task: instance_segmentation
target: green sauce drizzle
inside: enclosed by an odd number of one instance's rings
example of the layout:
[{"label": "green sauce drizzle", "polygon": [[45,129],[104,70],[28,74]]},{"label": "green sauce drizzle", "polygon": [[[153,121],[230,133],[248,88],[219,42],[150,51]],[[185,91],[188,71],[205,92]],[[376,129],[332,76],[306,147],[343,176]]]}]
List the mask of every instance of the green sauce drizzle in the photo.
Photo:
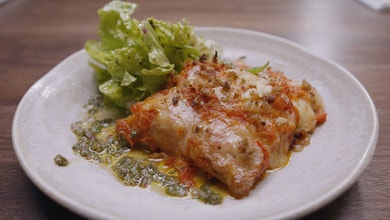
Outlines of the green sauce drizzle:
[{"label": "green sauce drizzle", "polygon": [[71,130],[77,137],[77,141],[72,148],[76,154],[88,160],[92,160],[108,166],[121,182],[127,186],[137,186],[143,188],[149,187],[151,185],[157,185],[159,189],[167,195],[177,197],[189,197],[196,199],[205,203],[214,205],[221,204],[226,193],[217,181],[212,179],[208,179],[200,175],[197,179],[201,179],[200,183],[193,187],[187,187],[180,183],[178,176],[178,171],[173,167],[166,169],[164,167],[164,159],[167,157],[162,153],[159,158],[151,157],[150,153],[143,149],[130,149],[126,141],[118,136],[115,131],[116,120],[127,116],[129,112],[110,105],[105,105],[102,96],[98,95],[90,100],[84,107],[86,111],[86,116],[83,120],[76,122],[71,125]]}]

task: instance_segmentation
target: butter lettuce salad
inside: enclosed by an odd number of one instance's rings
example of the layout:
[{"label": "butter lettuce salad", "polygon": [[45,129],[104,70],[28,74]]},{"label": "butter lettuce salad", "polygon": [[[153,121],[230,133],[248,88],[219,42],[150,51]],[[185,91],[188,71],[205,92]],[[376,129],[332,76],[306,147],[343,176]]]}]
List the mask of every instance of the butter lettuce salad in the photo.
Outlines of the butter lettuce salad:
[{"label": "butter lettuce salad", "polygon": [[88,40],[85,44],[85,49],[88,54],[92,58],[90,64],[96,73],[99,90],[104,96],[105,101],[113,103],[120,107],[127,108],[137,101],[143,100],[151,94],[159,90],[161,86],[168,79],[168,74],[180,72],[185,61],[189,59],[197,59],[201,54],[214,55],[213,43],[195,35],[194,31],[187,20],[175,23],[159,20],[152,17],[142,20],[137,20],[131,17],[137,7],[135,3],[120,1],[113,1],[98,10],[99,20],[98,32],[99,40]]}]

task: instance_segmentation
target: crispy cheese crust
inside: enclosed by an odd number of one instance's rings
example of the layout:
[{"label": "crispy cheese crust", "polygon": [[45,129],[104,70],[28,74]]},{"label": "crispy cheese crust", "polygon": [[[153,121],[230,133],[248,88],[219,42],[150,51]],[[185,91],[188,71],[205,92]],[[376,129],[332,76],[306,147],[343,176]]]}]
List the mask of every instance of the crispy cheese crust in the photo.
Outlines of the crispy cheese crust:
[{"label": "crispy cheese crust", "polygon": [[117,121],[117,133],[124,137],[132,147],[142,144],[152,151],[159,149],[170,155],[184,158],[190,163],[206,171],[218,179],[228,187],[231,195],[238,198],[246,196],[254,185],[261,177],[265,170],[284,166],[288,161],[293,142],[297,145],[304,145],[308,143],[309,134],[313,132],[316,125],[326,120],[322,100],[313,87],[305,81],[299,83],[289,80],[280,72],[276,72],[269,69],[257,75],[248,72],[241,68],[217,62],[216,56],[212,61],[202,56],[199,61],[188,61],[180,74],[172,77],[167,89],[154,94],[145,100],[134,104],[131,108],[132,116]]}]

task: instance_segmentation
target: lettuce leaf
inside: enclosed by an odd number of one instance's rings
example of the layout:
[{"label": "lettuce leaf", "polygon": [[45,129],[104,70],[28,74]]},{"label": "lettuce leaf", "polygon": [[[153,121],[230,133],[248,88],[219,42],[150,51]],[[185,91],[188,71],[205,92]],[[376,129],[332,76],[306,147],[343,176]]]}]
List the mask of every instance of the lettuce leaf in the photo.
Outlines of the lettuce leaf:
[{"label": "lettuce leaf", "polygon": [[127,108],[136,101],[142,100],[160,89],[162,84],[166,82],[167,78],[170,73],[177,73],[181,70],[185,61],[198,58],[202,54],[213,55],[214,51],[212,44],[208,41],[195,35],[193,29],[186,20],[176,23],[172,23],[156,19],[151,17],[141,21],[131,18],[132,13],[136,10],[138,4],[127,2],[114,0],[98,10],[99,19],[98,34],[100,41],[92,40],[88,40],[85,44],[85,50],[93,60],[89,63],[94,69],[96,73],[99,86],[99,91],[105,96],[105,100],[112,102],[121,107]]}]

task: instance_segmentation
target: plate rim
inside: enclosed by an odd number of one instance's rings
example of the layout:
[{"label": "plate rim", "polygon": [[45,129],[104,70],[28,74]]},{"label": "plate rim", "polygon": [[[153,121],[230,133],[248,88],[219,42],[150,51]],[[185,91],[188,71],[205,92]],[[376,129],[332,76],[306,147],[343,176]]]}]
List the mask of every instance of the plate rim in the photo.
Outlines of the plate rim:
[{"label": "plate rim", "polygon": [[19,102],[14,114],[13,118],[11,131],[12,143],[15,154],[19,164],[22,168],[24,172],[27,176],[39,190],[58,204],[72,212],[85,217],[92,217],[107,218],[111,216],[109,216],[99,210],[91,210],[87,207],[79,207],[83,204],[77,204],[77,205],[73,202],[74,200],[63,194],[47,183],[39,178],[40,174],[35,174],[34,169],[30,168],[27,162],[23,157],[22,148],[18,147],[19,143],[17,136],[16,138],[18,128],[17,119],[21,113],[22,106],[37,85],[56,72],[57,69],[61,68],[61,65],[85,53],[85,49],[80,49],[80,50],[73,52],[58,63],[46,73],[31,85],[25,93]]}]

